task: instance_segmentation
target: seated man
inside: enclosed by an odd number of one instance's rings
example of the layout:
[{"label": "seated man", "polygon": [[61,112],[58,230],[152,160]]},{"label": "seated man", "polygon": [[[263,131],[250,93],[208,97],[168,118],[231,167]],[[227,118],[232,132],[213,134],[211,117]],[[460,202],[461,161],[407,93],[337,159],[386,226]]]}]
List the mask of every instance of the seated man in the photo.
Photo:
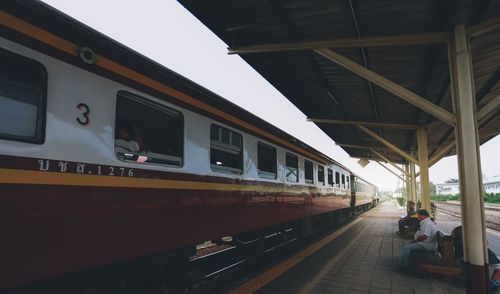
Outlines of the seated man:
[{"label": "seated man", "polygon": [[429,214],[427,210],[422,209],[417,212],[418,219],[420,222],[420,228],[415,234],[414,240],[410,241],[409,244],[405,245],[402,250],[399,264],[402,269],[408,269],[410,262],[411,256],[413,252],[423,252],[432,251],[436,250],[437,246],[436,235],[438,232],[437,228],[433,221],[429,218]]},{"label": "seated man", "polygon": [[138,152],[140,149],[139,143],[134,140],[131,136],[129,132],[126,128],[119,128],[117,132],[117,136],[115,140],[115,151],[118,153],[131,153]]},{"label": "seated man", "polygon": [[402,234],[404,233],[404,228],[412,223],[412,217],[416,216],[415,204],[416,203],[412,201],[408,201],[407,206],[407,214],[406,216],[401,218],[398,223],[399,229],[399,233]]},{"label": "seated man", "polygon": [[[488,257],[490,277],[490,290],[492,294],[499,290],[500,286],[500,259],[493,251],[488,248]],[[464,256],[463,251],[463,243],[462,230],[462,226],[457,226],[452,231],[453,241],[454,247],[455,259],[463,259]]]}]

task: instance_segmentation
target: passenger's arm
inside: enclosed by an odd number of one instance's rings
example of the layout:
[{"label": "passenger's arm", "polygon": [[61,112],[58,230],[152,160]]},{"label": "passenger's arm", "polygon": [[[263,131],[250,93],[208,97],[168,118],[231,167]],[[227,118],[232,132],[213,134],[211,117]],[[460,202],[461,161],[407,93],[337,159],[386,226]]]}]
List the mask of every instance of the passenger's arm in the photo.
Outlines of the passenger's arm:
[{"label": "passenger's arm", "polygon": [[428,236],[424,234],[422,235],[421,235],[415,239],[409,242],[410,243],[414,243],[421,242],[427,239],[428,237]]}]

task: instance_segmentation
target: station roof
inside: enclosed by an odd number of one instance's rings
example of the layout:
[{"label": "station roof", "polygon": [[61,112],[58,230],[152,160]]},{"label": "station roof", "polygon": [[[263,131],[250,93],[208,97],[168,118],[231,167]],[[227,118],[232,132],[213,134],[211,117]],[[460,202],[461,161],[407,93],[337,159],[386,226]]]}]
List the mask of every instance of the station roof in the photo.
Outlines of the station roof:
[{"label": "station roof", "polygon": [[[451,0],[447,1],[382,0],[374,1],[336,0],[271,0],[211,1],[179,0],[183,5],[228,45],[229,53],[238,54],[251,66],[303,112],[352,157],[379,159],[378,152],[394,163],[406,163],[408,159],[389,149],[357,126],[359,122],[366,122],[365,128],[407,152],[417,150],[417,126],[427,126],[429,158],[436,155],[448,145],[445,154],[454,154],[454,128],[386,90],[325,57],[328,52],[337,53],[413,92],[450,113],[453,113],[449,72],[448,47],[455,25],[464,24],[470,36],[474,77],[474,87],[478,110],[500,95],[500,1]],[[479,121],[481,144],[500,133],[500,117],[498,104],[488,116]],[[486,27],[491,29],[485,34],[475,33]]]}]

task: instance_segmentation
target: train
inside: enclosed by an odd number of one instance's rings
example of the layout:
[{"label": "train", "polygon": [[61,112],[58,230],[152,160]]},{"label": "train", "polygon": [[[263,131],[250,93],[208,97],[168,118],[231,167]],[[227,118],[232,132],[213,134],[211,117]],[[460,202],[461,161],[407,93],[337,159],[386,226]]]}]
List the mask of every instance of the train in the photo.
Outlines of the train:
[{"label": "train", "polygon": [[295,227],[305,236],[314,229],[314,224],[331,216],[347,214],[376,205],[378,201],[377,187],[361,178],[333,159],[225,99],[39,1],[8,1],[1,2],[0,22],[0,176],[0,289],[8,289],[165,252],[186,252],[189,257],[198,244],[231,236],[233,240],[245,240],[270,228]]}]

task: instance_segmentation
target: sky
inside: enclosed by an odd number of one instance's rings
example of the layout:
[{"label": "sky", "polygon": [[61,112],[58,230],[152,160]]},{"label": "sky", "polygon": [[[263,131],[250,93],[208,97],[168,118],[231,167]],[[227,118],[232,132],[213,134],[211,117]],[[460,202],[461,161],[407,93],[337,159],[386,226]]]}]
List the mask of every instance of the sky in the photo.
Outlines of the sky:
[{"label": "sky", "polygon": [[[397,178],[375,162],[371,162],[364,169],[359,166],[356,159],[351,158],[315,125],[306,121],[306,116],[238,56],[227,54],[227,45],[216,36],[180,4],[172,0],[98,0],[77,1],[59,0],[43,0],[48,4],[172,70],[201,85],[303,141],[346,166],[356,173],[384,190],[393,190],[401,185]],[[489,178],[500,175],[500,135],[481,146],[481,152],[483,176]],[[455,155],[443,159],[430,168],[430,182],[441,183],[450,178],[458,178],[457,159]]]}]

